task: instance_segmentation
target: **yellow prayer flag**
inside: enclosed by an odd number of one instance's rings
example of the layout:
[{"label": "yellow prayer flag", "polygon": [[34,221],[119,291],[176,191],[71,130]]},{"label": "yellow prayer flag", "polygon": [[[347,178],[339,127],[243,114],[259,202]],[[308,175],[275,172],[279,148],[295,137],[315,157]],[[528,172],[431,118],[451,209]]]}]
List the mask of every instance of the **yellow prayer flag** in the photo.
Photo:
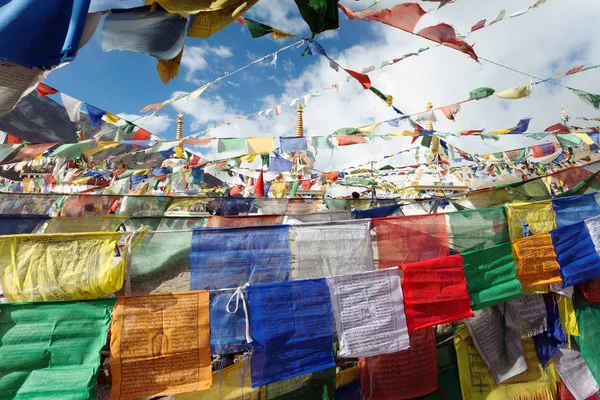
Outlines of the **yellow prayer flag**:
[{"label": "yellow prayer flag", "polygon": [[183,53],[184,49],[183,47],[176,57],[170,60],[159,60],[157,66],[157,71],[162,82],[166,84],[178,75]]},{"label": "yellow prayer flag", "polygon": [[570,297],[563,295],[556,294],[556,296],[559,296],[558,303],[558,307],[561,323],[567,335],[576,336],[580,335],[575,313],[573,301]]},{"label": "yellow prayer flag", "polygon": [[557,395],[557,384],[559,380],[554,363],[550,361],[545,368],[540,365],[533,338],[526,338],[521,340],[528,370],[505,381],[499,385],[495,384],[487,366],[475,347],[467,329],[463,329],[454,339],[456,352],[460,384],[463,400],[535,400],[554,400]]},{"label": "yellow prayer flag", "polygon": [[255,137],[253,138],[248,138],[247,141],[248,150],[250,154],[267,154],[275,150],[274,141],[274,137]]},{"label": "yellow prayer flag", "polygon": [[512,203],[507,205],[506,209],[509,228],[509,235],[512,242],[523,237],[523,227],[522,222],[527,222],[530,233],[533,234],[548,232],[556,227],[554,213],[552,207],[552,202],[549,200],[536,202],[526,203]]},{"label": "yellow prayer flag", "polygon": [[208,83],[191,92],[189,96],[190,99],[195,99],[199,97],[211,84],[212,83]]},{"label": "yellow prayer flag", "polygon": [[109,123],[114,124],[118,123],[121,119],[121,118],[117,116],[105,111],[106,121]]},{"label": "yellow prayer flag", "polygon": [[267,386],[263,386],[256,388],[252,388],[251,383],[251,375],[249,362],[239,362],[226,368],[221,371],[212,373],[212,385],[210,390],[198,392],[179,394],[175,396],[175,400],[236,400],[240,399],[251,400],[257,400],[265,398],[264,391]]},{"label": "yellow prayer flag", "polygon": [[370,125],[362,126],[357,128],[359,134],[371,134],[383,123],[381,122],[377,123],[371,124]]},{"label": "yellow prayer flag", "polygon": [[271,34],[274,39],[277,40],[288,37],[297,37],[299,36],[274,28]]},{"label": "yellow prayer flag", "polygon": [[575,132],[571,133],[575,136],[576,136],[582,140],[583,140],[583,142],[589,145],[595,144],[595,143],[590,137],[587,133],[577,132]]},{"label": "yellow prayer flag", "polygon": [[107,232],[116,231],[120,225],[130,217],[126,215],[116,215],[91,216],[83,218],[77,217],[56,217],[50,219],[44,233],[46,234],[95,232]]},{"label": "yellow prayer flag", "polygon": [[[197,10],[201,7],[196,5],[196,13],[195,19],[187,33],[187,36],[192,37],[207,38],[229,25],[237,18],[242,15],[258,2],[258,0],[209,0],[194,3],[201,3],[199,4],[213,3],[221,5],[219,7],[213,6],[209,9]],[[178,4],[184,2],[188,2],[185,0],[169,0],[167,7],[172,10],[175,9],[174,4]],[[164,7],[167,0],[159,0]]]},{"label": "yellow prayer flag", "polygon": [[101,298],[120,290],[123,284],[124,268],[124,260],[113,266],[114,253],[115,247],[121,237],[120,233],[109,233],[49,234],[40,235],[36,234],[18,235],[0,237],[0,281],[6,298],[12,302],[68,300],[84,300]]},{"label": "yellow prayer flag", "polygon": [[414,131],[402,130],[403,131],[399,131],[388,133],[387,132],[386,136],[418,136],[419,134],[419,133]]},{"label": "yellow prayer flag", "polygon": [[118,146],[118,143],[110,142],[98,142],[95,147],[89,149],[83,152],[84,157],[88,157],[92,156],[97,153],[105,150],[111,148]]},{"label": "yellow prayer flag", "polygon": [[505,99],[519,99],[531,95],[530,84],[525,84],[527,85],[523,85],[505,90],[500,92],[495,93],[496,96]]},{"label": "yellow prayer flag", "polygon": [[211,388],[211,367],[209,329],[209,294],[206,290],[185,292],[159,294],[135,297],[119,297],[114,308],[111,329],[110,361],[112,369],[112,383],[111,400],[126,399],[161,396],[205,390]]},{"label": "yellow prayer flag", "polygon": [[82,177],[73,178],[72,183],[78,185],[83,185],[87,183],[91,178],[90,176],[86,176]]},{"label": "yellow prayer flag", "polygon": [[272,183],[272,190],[275,198],[284,198],[287,192],[287,183],[285,182],[276,182]]}]

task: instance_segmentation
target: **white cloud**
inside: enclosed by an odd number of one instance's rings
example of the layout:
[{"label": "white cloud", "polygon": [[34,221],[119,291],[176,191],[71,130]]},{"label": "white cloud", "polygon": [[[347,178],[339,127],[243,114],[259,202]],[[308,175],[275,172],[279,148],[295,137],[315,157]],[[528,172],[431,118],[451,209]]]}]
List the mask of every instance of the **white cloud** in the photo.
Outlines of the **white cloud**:
[{"label": "white cloud", "polygon": [[209,67],[214,58],[221,59],[231,58],[233,55],[231,48],[223,46],[209,46],[204,44],[197,46],[187,46],[184,50],[181,64],[186,71],[185,79],[196,84],[201,84],[201,81],[200,81],[194,77],[198,71],[202,71]]},{"label": "white cloud", "polygon": [[[394,104],[406,113],[422,112],[429,100],[435,107],[465,100],[472,89],[485,86],[500,90],[528,83],[532,79],[483,61],[479,64],[458,51],[444,47],[383,24],[355,20],[348,23],[341,14],[340,38],[353,29],[371,29],[374,34],[350,47],[340,48],[341,42],[336,42],[337,50],[324,45],[331,56],[346,68],[357,70],[416,51],[423,46],[431,49],[421,54],[370,74],[373,86],[394,97]],[[473,44],[478,55],[543,78],[549,78],[560,65],[566,70],[575,65],[600,61],[600,44],[589,31],[600,11],[600,3],[595,0],[581,0],[575,5],[570,2],[549,0],[539,8],[517,18],[508,19],[469,35],[467,42]],[[532,116],[529,132],[543,131],[546,127],[560,121],[560,103],[579,115],[598,116],[593,108],[584,103],[568,90],[547,84],[539,84],[534,87],[529,98],[518,100],[502,100],[495,97],[463,105],[455,123],[448,121],[439,111],[436,129],[440,131],[457,131],[476,128],[499,129],[514,126],[520,118]],[[305,135],[326,135],[341,127],[353,127],[393,118],[397,115],[370,92],[362,89],[355,81],[350,81],[338,93],[333,90],[324,91],[321,97],[313,98],[304,112]],[[536,1],[508,0],[461,0],[424,16],[416,30],[441,22],[451,23],[460,33],[468,32],[473,24],[484,18],[491,21],[502,8],[509,15]],[[410,147],[410,139],[395,139],[391,141],[378,140],[373,143],[319,152],[317,165],[323,168],[341,168],[369,161]],[[334,72],[325,60],[314,58],[319,61],[306,68],[300,75],[284,84],[283,91],[263,102],[264,109],[347,79],[345,72]],[[209,136],[273,136],[294,134],[295,110],[284,105],[282,116],[256,120],[244,120],[210,131]],[[195,102],[188,104],[188,113],[194,117],[194,133],[206,126],[233,118],[240,113],[222,98],[210,96],[208,92]],[[292,32],[293,28],[281,23],[292,14],[293,2],[262,0],[251,14],[260,21]],[[460,140],[465,149],[483,154],[530,144],[514,138],[493,142],[475,137]],[[562,84],[600,94],[600,68],[561,79]],[[370,0],[344,3],[358,11],[370,5]],[[411,157],[397,157],[389,161],[410,163]],[[397,129],[383,124],[378,133]],[[426,10],[431,8],[429,4],[421,3]],[[398,129],[410,129],[407,124]]]},{"label": "white cloud", "polygon": [[[173,131],[173,137],[175,132],[175,128],[173,124],[174,120],[167,115],[163,114],[158,115],[152,118],[150,122],[146,122],[147,118],[144,116],[133,114],[120,113],[116,115],[119,117],[133,122],[137,125],[152,133],[152,134],[159,135],[164,132]],[[120,122],[119,125],[125,124],[124,122]]]},{"label": "white cloud", "polygon": [[294,2],[290,0],[285,1],[279,0],[261,0],[254,6],[250,10],[246,15],[250,18],[279,29],[299,35],[308,33],[308,27],[302,19]]}]

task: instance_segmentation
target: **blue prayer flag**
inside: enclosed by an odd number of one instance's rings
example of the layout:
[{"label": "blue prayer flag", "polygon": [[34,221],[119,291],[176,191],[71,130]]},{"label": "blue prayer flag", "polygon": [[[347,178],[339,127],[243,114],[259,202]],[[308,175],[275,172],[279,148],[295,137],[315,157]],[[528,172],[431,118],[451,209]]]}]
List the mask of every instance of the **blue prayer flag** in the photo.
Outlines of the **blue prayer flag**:
[{"label": "blue prayer flag", "polygon": [[333,326],[331,302],[326,279],[306,280],[248,287],[251,335],[254,349],[251,359],[251,372],[252,388],[288,379],[335,366],[333,355]]},{"label": "blue prayer flag", "polygon": [[102,117],[105,115],[105,111],[91,105],[87,103],[85,103],[89,118],[90,118],[91,125],[94,127],[98,125],[102,120]]},{"label": "blue prayer flag", "polygon": [[269,161],[268,171],[277,172],[289,172],[292,168],[294,164],[292,161],[289,161],[276,154],[275,157],[271,157]]},{"label": "blue prayer flag", "polygon": [[0,41],[0,59],[16,62],[23,65],[45,69],[49,69],[63,62],[73,60],[78,50],[91,0],[0,0],[0,35],[4,40]]},{"label": "blue prayer flag", "polygon": [[600,208],[597,203],[595,198],[595,194],[584,194],[586,195],[581,195],[552,199],[552,205],[555,215],[556,223],[558,227],[561,227],[585,220],[585,219],[600,215]]},{"label": "blue prayer flag", "polygon": [[380,218],[387,217],[397,212],[400,208],[400,206],[396,204],[396,205],[387,206],[369,209],[363,210],[356,210],[352,211],[352,216],[354,219],[375,218]]},{"label": "blue prayer flag", "polygon": [[33,233],[36,232],[39,227],[47,221],[51,217],[44,215],[31,215],[9,214],[0,214],[0,235],[9,235]]},{"label": "blue prayer flag", "polygon": [[298,151],[307,151],[307,142],[305,137],[294,137],[288,138],[280,137],[280,147],[282,153]]},{"label": "blue prayer flag", "polygon": [[308,54],[311,55],[321,55],[328,58],[328,56],[324,48],[320,44],[315,41],[311,41],[309,44],[308,50]]},{"label": "blue prayer flag", "polygon": [[253,207],[254,202],[254,198],[232,197],[222,199],[217,215],[224,216],[228,216],[245,215],[249,213]]},{"label": "blue prayer flag", "polygon": [[[245,330],[246,322],[243,307],[240,300],[236,307],[236,294],[232,291],[230,292],[212,292],[210,295],[210,338],[211,354],[221,356],[235,352],[242,352],[248,350],[248,345],[245,335]],[[229,302],[229,312],[227,308]]]},{"label": "blue prayer flag", "polygon": [[520,119],[519,121],[516,128],[508,132],[507,134],[521,134],[527,131],[531,118]]},{"label": "blue prayer flag", "polygon": [[557,260],[560,266],[560,274],[563,281],[563,287],[571,286],[591,279],[600,277],[600,257],[597,253],[594,244],[584,221],[569,225],[550,231],[554,248],[557,256]]},{"label": "blue prayer flag", "polygon": [[541,364],[544,367],[557,351],[558,347],[561,347],[567,343],[566,335],[562,327],[557,303],[554,299],[552,294],[545,294],[544,298],[547,314],[547,328],[545,332],[534,336],[534,340],[536,348]]},{"label": "blue prayer flag", "polygon": [[204,228],[194,229],[192,240],[191,260],[190,264],[191,274],[191,290],[207,290],[240,287],[247,283],[254,284],[281,282],[288,280],[291,261],[291,253],[289,245],[289,227],[285,225],[272,225],[268,226],[239,227],[231,228]]}]

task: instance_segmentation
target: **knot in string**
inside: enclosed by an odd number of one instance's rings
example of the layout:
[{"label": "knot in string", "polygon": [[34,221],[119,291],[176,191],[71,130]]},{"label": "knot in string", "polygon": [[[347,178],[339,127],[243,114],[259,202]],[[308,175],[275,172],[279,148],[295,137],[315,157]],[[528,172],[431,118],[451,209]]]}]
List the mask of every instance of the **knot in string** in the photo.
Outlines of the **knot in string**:
[{"label": "knot in string", "polygon": [[[243,290],[245,288],[250,284],[246,283],[245,285],[237,288],[230,298],[226,306],[226,311],[231,314],[236,314],[239,308],[239,303],[241,299],[245,320],[245,334],[247,343],[250,343],[254,340],[250,337],[249,320],[247,306]],[[230,304],[235,297],[235,307],[234,311],[230,310]]]}]

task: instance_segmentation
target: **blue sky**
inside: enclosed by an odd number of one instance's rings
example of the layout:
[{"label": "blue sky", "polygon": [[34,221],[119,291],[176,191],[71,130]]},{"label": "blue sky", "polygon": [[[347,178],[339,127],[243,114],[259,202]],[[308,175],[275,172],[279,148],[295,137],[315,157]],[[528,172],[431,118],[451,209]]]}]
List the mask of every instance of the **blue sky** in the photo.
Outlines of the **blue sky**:
[{"label": "blue sky", "polygon": [[[163,101],[182,91],[188,92],[259,57],[291,43],[293,39],[275,41],[268,37],[252,39],[244,26],[235,23],[207,40],[188,38],[180,76],[166,86],[161,83],[155,71],[156,60],[146,55],[123,52],[102,52],[100,44],[101,25],[89,44],[85,46],[71,64],[52,73],[45,82],[64,92],[113,113],[135,118],[144,105]],[[593,28],[600,13],[600,3],[596,0],[548,0],[538,8],[516,18],[509,18],[472,34],[466,39],[479,55],[546,79],[559,68],[566,70],[577,64],[600,64],[600,45]],[[196,133],[219,122],[231,121],[237,116],[268,108],[345,80],[345,72],[334,72],[322,57],[301,56],[301,48],[279,53],[276,70],[266,61],[215,85],[193,101],[181,101],[162,110],[160,116],[144,127],[165,138],[174,136],[176,111],[182,111],[186,117],[185,134]],[[372,84],[386,94],[393,95],[395,105],[408,113],[423,111],[428,100],[439,106],[465,100],[472,89],[485,86],[500,90],[529,83],[532,79],[485,62],[477,63],[458,51],[442,47],[438,47],[370,74]],[[436,130],[445,131],[485,128],[489,130],[512,127],[522,118],[533,117],[529,132],[539,131],[559,121],[561,103],[577,115],[596,117],[599,113],[566,89],[542,84],[534,86],[530,97],[518,100],[503,100],[495,97],[464,105],[453,123],[438,112]],[[348,69],[359,70],[413,52],[432,43],[380,23],[348,20],[340,14],[341,27],[339,31],[320,35],[317,39],[338,62]],[[355,82],[347,82],[340,91],[324,91],[322,96],[312,98],[304,113],[305,131],[308,136],[330,134],[338,128],[359,126],[393,118],[395,113],[378,99]],[[423,9],[431,11],[420,20],[416,30],[442,22],[450,23],[460,33],[467,33],[472,25],[485,18],[490,22],[503,8],[508,16],[533,4],[535,0],[458,0],[436,11],[436,3],[420,2]],[[391,141],[376,140],[371,143],[336,149],[318,155],[318,164],[328,168],[341,168],[373,160],[409,147],[410,140],[399,139]],[[240,121],[211,130],[208,135],[222,137],[277,136],[294,134],[295,111],[284,105],[282,116]],[[295,33],[308,34],[308,29],[300,17],[293,0],[260,0],[246,16],[275,27]],[[495,141],[469,137],[456,142],[457,146],[469,152],[484,154],[536,144],[518,136]],[[600,94],[600,68],[562,79],[563,84]],[[144,0],[92,0],[92,10],[140,5]],[[358,11],[371,4],[372,0],[340,0],[346,6]],[[395,129],[384,125],[377,130],[378,134],[400,129],[411,129],[407,124]],[[392,7],[401,1],[383,0],[375,7]],[[401,164],[412,164],[415,160],[401,157],[393,160]]]}]

